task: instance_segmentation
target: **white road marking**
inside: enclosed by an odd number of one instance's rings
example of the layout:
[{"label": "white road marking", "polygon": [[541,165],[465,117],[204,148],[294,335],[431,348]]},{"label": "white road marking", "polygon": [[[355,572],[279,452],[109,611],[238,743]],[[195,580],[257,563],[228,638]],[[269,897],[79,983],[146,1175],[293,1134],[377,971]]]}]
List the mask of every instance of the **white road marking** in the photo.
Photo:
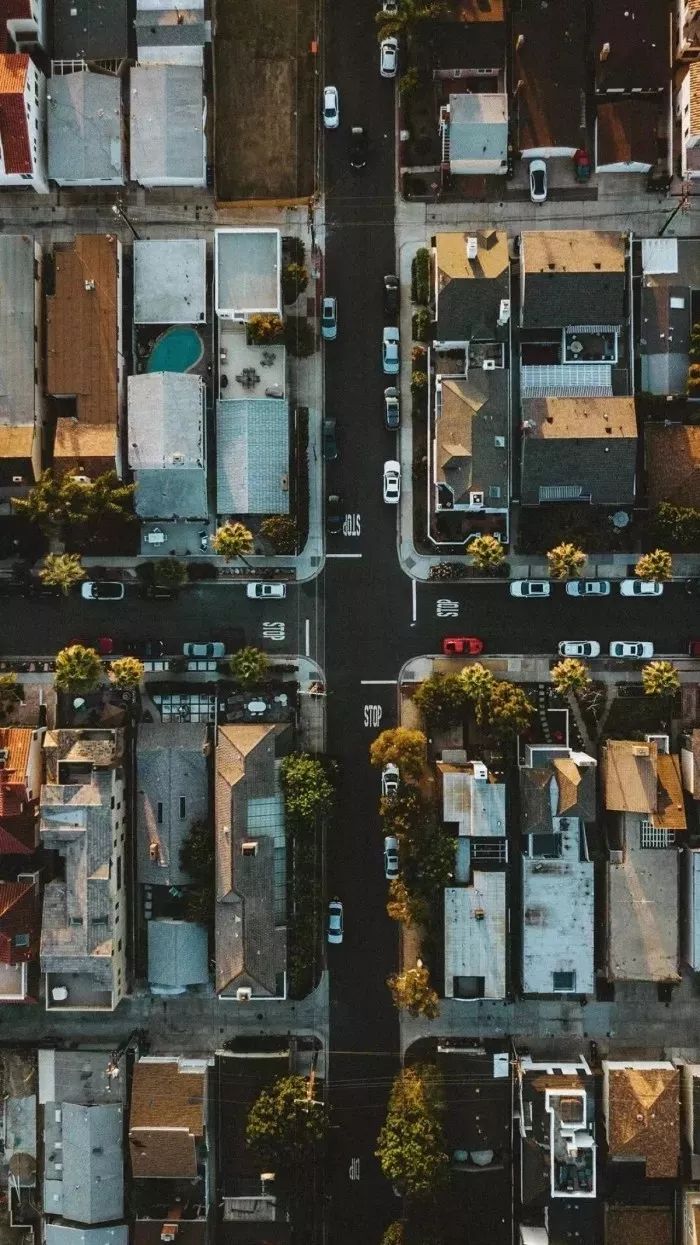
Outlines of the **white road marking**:
[{"label": "white road marking", "polygon": [[360,1157],[355,1157],[351,1159],[349,1166],[349,1179],[352,1181],[360,1181]]},{"label": "white road marking", "polygon": [[305,623],[305,655],[308,657],[310,654],[310,620],[306,618]]},{"label": "white road marking", "polygon": [[412,586],[412,622],[415,623],[417,616],[417,584],[415,578],[411,580]]},{"label": "white road marking", "polygon": [[262,626],[262,630],[263,638],[275,641],[284,641],[286,634],[285,622],[267,622],[263,621]]},{"label": "white road marking", "polygon": [[334,558],[362,558],[362,553],[327,553],[326,555],[327,559]]},{"label": "white road marking", "polygon": [[370,686],[375,685],[385,685],[396,686],[397,680],[395,679],[373,679],[368,680],[360,680],[361,685],[366,685]]},{"label": "white road marking", "polygon": [[441,598],[437,600],[436,609],[437,617],[441,618],[450,617],[458,617],[459,613],[459,602],[448,599]]},{"label": "white road marking", "polygon": [[346,514],[342,527],[343,535],[347,536],[358,537],[361,535],[361,517],[359,513],[353,514]]},{"label": "white road marking", "polygon": [[364,727],[376,728],[380,725],[383,714],[383,710],[381,705],[373,704],[366,704],[364,707]]}]

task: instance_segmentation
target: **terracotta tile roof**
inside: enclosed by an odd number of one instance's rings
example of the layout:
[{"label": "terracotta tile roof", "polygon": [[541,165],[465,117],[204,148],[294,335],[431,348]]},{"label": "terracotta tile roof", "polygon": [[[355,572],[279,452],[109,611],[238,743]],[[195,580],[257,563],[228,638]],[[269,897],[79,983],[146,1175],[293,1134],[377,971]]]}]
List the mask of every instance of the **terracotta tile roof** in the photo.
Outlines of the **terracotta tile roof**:
[{"label": "terracotta tile roof", "polygon": [[55,249],[55,293],[46,297],[47,317],[47,392],[56,396],[75,396],[79,421],[83,424],[116,425],[118,416],[118,324],[120,313],[118,305],[118,241],[113,235],[78,235],[72,244]]},{"label": "terracotta tile roof", "polygon": [[678,756],[659,754],[657,765],[657,807],[652,819],[654,826],[672,830],[686,830],[685,808],[682,787],[680,760]]},{"label": "terracotta tile roof", "polygon": [[14,727],[0,727],[0,749],[6,749],[8,753],[5,769],[13,771],[18,780],[23,780],[27,774],[30,752],[34,733],[30,728]]},{"label": "terracotta tile roof", "polygon": [[0,855],[32,855],[38,844],[37,818],[33,812],[28,812],[18,817],[4,819],[0,816]]},{"label": "terracotta tile roof", "polygon": [[625,1206],[605,1206],[605,1245],[673,1245],[673,1214],[669,1207]]},{"label": "terracotta tile roof", "polygon": [[[38,951],[40,931],[40,908],[37,894],[32,882],[0,882],[0,962],[10,965],[26,962],[35,957]],[[17,934],[29,934],[29,942],[26,946],[16,947],[14,939]]]},{"label": "terracotta tile roof", "polygon": [[543,440],[572,439],[637,439],[637,427],[634,398],[630,397],[601,397],[567,398],[553,396],[529,400],[527,407],[527,420],[535,426],[528,430],[528,436]]},{"label": "terracotta tile roof", "polygon": [[603,749],[602,762],[605,808],[609,811],[647,813],[655,812],[657,801],[657,744],[620,740],[609,740]]},{"label": "terracotta tile roof", "polygon": [[649,504],[654,507],[665,500],[677,505],[700,509],[700,426],[647,423],[644,430],[645,458]]},{"label": "terracotta tile roof", "polygon": [[31,173],[32,167],[30,141],[24,102],[24,92],[29,60],[27,54],[13,54],[1,53],[0,58],[0,140],[5,167],[5,171],[9,174]]},{"label": "terracotta tile roof", "polygon": [[130,1128],[129,1132],[132,1173],[135,1178],[195,1177],[197,1173],[197,1146],[204,1134],[205,1078],[202,1073],[181,1072],[176,1062],[150,1062],[141,1060],[135,1065],[132,1082]]},{"label": "terracotta tile roof", "polygon": [[640,1158],[646,1161],[646,1175],[648,1179],[677,1177],[680,1146],[680,1072],[676,1069],[606,1068],[605,1074],[608,1079],[608,1145],[611,1158]]}]

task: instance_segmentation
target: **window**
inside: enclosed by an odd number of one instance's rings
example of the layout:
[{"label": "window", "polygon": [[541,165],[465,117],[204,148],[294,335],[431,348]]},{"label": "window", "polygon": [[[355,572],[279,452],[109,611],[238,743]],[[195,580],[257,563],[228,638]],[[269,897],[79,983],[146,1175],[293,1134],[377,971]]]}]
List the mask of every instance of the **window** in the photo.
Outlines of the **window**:
[{"label": "window", "polygon": [[257,855],[257,843],[255,842],[248,841],[242,843],[241,851],[243,856],[253,857]]},{"label": "window", "polygon": [[553,992],[572,992],[575,990],[576,978],[575,972],[571,971],[556,971],[552,973],[553,988]]},{"label": "window", "polygon": [[163,820],[163,806],[162,802],[158,802],[157,809],[157,818],[158,824],[162,824]]},{"label": "window", "polygon": [[121,890],[122,884],[122,863],[121,856],[117,856],[117,891]]},{"label": "window", "polygon": [[108,922],[108,918],[107,915],[99,915],[92,918],[92,922],[93,926],[107,926]]},{"label": "window", "polygon": [[30,935],[27,933],[19,933],[14,936],[14,944],[15,948],[25,948],[30,946]]},{"label": "window", "polygon": [[180,797],[179,804],[179,815],[181,820],[184,820],[186,815],[186,801],[185,797]]},{"label": "window", "polygon": [[500,499],[501,495],[501,490],[500,486],[489,486],[488,495],[490,499]]},{"label": "window", "polygon": [[110,807],[113,811],[115,808],[115,798],[113,795],[111,798],[110,805]]},{"label": "window", "polygon": [[71,916],[69,919],[69,925],[72,926],[78,927],[83,925],[83,916]]}]

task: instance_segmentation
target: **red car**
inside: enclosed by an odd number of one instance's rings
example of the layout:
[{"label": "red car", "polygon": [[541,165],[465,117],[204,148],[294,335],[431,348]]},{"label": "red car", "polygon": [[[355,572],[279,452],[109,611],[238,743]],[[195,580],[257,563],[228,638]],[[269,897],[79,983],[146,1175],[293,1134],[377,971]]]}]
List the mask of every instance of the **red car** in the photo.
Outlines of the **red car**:
[{"label": "red car", "polygon": [[460,636],[445,636],[442,641],[442,653],[445,655],[452,655],[475,656],[483,652],[484,645],[482,640],[476,637]]}]

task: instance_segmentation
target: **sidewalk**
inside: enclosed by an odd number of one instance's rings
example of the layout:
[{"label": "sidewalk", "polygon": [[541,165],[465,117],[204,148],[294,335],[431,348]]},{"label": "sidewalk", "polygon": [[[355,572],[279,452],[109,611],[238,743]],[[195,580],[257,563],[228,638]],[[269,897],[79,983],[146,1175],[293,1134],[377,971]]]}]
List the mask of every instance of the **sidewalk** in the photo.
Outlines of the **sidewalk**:
[{"label": "sidewalk", "polygon": [[[477,658],[466,658],[461,661],[460,668],[466,668],[475,661],[491,671],[495,677],[515,683],[551,683],[551,666],[560,660],[557,654],[545,655],[511,655],[505,654],[494,657],[481,655]],[[434,673],[453,674],[457,671],[456,658],[437,655],[423,655],[409,659],[400,670],[398,678],[399,693],[402,686],[421,683]],[[586,658],[586,664],[594,680],[615,685],[624,684],[640,684],[641,678],[639,670],[630,670],[626,663],[613,658],[602,656],[598,658]],[[697,685],[700,678],[700,661],[682,654],[655,654],[655,658],[665,656],[674,658],[674,665],[682,684]]]}]

